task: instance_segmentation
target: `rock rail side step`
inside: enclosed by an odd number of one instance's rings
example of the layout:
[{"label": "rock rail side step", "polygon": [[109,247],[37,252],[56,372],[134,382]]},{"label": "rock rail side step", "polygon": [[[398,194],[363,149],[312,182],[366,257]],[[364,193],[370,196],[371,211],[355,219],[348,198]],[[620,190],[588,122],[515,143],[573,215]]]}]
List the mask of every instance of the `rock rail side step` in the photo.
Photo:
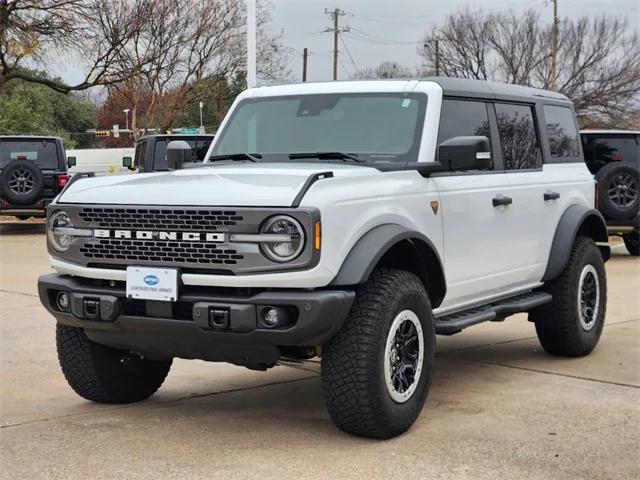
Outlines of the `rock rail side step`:
[{"label": "rock rail side step", "polygon": [[436,318],[435,323],[436,334],[447,335],[452,335],[459,332],[463,329],[470,326],[487,321],[499,321],[511,315],[518,313],[525,312],[551,301],[552,297],[550,294],[543,292],[529,292],[495,302],[467,310],[446,315]]}]

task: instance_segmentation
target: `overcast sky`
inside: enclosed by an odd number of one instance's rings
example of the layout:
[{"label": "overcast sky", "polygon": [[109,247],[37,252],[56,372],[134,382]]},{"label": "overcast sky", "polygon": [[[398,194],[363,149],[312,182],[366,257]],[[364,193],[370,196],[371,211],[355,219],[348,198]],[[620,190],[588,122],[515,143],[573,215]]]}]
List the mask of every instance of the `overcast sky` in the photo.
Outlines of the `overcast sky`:
[{"label": "overcast sky", "polygon": [[[488,12],[495,12],[513,10],[517,12],[532,8],[551,21],[553,9],[551,0],[449,0],[445,1],[421,0],[334,0],[270,0],[272,7],[271,29],[284,32],[283,42],[291,53],[290,62],[291,78],[295,81],[301,81],[302,51],[306,46],[309,50],[308,81],[331,79],[333,39],[332,33],[322,31],[333,26],[330,17],[323,12],[340,7],[346,14],[340,17],[340,25],[352,29],[342,35],[346,46],[339,44],[340,56],[339,79],[347,79],[359,69],[371,68],[383,61],[394,61],[410,67],[419,66],[421,59],[416,53],[426,31],[443,20],[449,14],[467,5],[476,8],[481,7]],[[597,16],[605,13],[626,17],[632,25],[640,30],[640,0],[559,0],[559,16],[575,17],[581,15]],[[82,74],[80,69],[73,66],[73,62],[58,62],[51,66],[51,73],[61,76],[70,82],[79,81]]]},{"label": "overcast sky", "polygon": [[[416,52],[427,30],[439,23],[449,14],[467,5],[490,12],[509,11],[524,11],[531,8],[552,20],[553,8],[551,1],[537,0],[484,0],[480,1],[458,0],[437,1],[433,0],[338,0],[333,2],[316,0],[270,0],[273,6],[272,17],[272,29],[284,31],[283,43],[292,49],[291,66],[293,79],[300,80],[302,67],[302,49],[307,47],[311,53],[308,65],[308,80],[331,80],[333,39],[332,33],[320,33],[332,24],[330,17],[324,13],[325,9],[341,8],[347,14],[340,17],[340,24],[352,29],[342,36],[347,48],[353,57],[352,61],[343,45],[339,44],[340,57],[339,78],[349,78],[356,70],[375,66],[383,61],[394,61],[411,67],[420,65],[421,59]],[[576,17],[582,15],[597,16],[604,13],[627,17],[631,23],[640,29],[640,0],[558,0],[560,16]]]}]

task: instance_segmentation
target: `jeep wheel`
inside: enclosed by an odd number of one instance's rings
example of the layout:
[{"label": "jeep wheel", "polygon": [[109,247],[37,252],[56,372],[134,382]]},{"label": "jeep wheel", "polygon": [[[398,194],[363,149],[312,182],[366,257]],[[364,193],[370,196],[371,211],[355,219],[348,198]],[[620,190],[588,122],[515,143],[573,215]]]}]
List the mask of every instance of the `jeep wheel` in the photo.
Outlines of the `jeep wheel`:
[{"label": "jeep wheel", "polygon": [[631,256],[640,256],[640,231],[634,231],[632,232],[626,233],[622,236],[626,247]]},{"label": "jeep wheel", "polygon": [[602,168],[598,173],[596,177],[598,184],[599,201],[600,208],[607,217],[617,220],[623,220],[631,218],[638,214],[640,207],[640,182],[638,169],[629,164],[621,163],[610,163]]},{"label": "jeep wheel", "polygon": [[583,356],[589,354],[598,343],[604,324],[606,305],[606,279],[602,255],[592,239],[585,237],[578,237],[573,246],[567,266],[559,277],[545,284],[544,289],[553,296],[552,301],[533,310],[528,318],[535,323],[536,331],[541,344],[547,353],[554,355],[573,356]]},{"label": "jeep wheel", "polygon": [[337,334],[322,349],[322,386],[329,414],[336,425],[345,432],[360,436],[376,438],[391,438],[406,431],[413,423],[422,409],[430,387],[434,359],[435,341],[434,321],[427,293],[419,279],[411,273],[397,270],[376,270],[367,283],[357,288],[355,302],[347,319]]},{"label": "jeep wheel", "polygon": [[3,196],[11,203],[18,205],[27,205],[35,203],[40,197],[44,183],[43,175],[41,171],[35,164],[30,161],[24,160],[14,160],[4,167],[0,176],[0,190],[3,192]]},{"label": "jeep wheel", "polygon": [[90,341],[81,328],[57,325],[56,337],[59,362],[66,379],[75,392],[84,398],[95,402],[120,404],[141,401],[153,395],[161,385],[169,371],[172,361],[153,361],[142,357],[132,352],[108,347]]}]

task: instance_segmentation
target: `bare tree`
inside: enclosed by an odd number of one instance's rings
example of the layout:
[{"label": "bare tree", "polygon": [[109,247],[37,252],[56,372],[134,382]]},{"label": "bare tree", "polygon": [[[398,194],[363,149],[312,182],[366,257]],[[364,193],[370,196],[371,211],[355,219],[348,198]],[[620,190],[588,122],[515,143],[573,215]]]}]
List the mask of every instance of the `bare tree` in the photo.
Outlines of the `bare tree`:
[{"label": "bare tree", "polygon": [[[530,10],[522,14],[509,13],[491,14],[466,9],[449,16],[442,25],[435,27],[426,35],[424,45],[419,51],[428,67],[434,67],[437,39],[440,71],[447,76],[493,80],[548,89],[552,85],[550,51],[551,26],[544,23],[536,12]],[[596,121],[601,124],[613,123],[623,115],[637,109],[640,98],[640,40],[637,33],[624,20],[603,16],[592,20],[584,17],[577,20],[563,19],[560,29],[556,85],[558,90],[573,101],[583,124]]]},{"label": "bare tree", "polygon": [[[140,29],[153,7],[153,0],[133,0],[116,5],[106,0],[0,0],[0,87],[9,80],[16,79],[43,84],[57,91],[65,93],[74,90],[83,90],[98,85],[107,85],[122,81],[131,75],[131,71],[119,69],[119,58],[132,38]],[[82,81],[74,85],[68,85],[60,80],[35,74],[25,66],[39,65],[55,56],[59,57],[66,54],[77,56],[85,68],[85,74]]]},{"label": "bare tree", "polygon": [[[143,119],[145,125],[166,129],[170,128],[179,112],[191,104],[220,97],[222,84],[226,85],[226,79],[246,68],[246,6],[244,0],[154,0],[154,7],[140,32],[133,37],[124,54],[120,55],[120,69],[138,72],[126,81],[114,84],[113,88],[129,99],[135,120],[139,101],[150,99]],[[259,12],[259,65],[262,77],[273,77],[283,72],[286,53],[280,46],[280,35],[271,35],[265,27],[269,19],[264,6]]]},{"label": "bare tree", "polygon": [[410,78],[416,74],[409,68],[394,62],[386,61],[373,68],[369,68],[361,71],[351,78],[358,79],[383,79],[406,78]]}]

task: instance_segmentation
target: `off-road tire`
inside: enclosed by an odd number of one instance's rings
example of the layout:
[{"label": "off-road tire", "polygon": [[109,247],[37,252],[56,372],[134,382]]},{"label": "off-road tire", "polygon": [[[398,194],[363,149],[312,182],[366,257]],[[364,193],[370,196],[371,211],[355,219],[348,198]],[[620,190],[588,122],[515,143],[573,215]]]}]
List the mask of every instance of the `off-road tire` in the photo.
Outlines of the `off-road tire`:
[{"label": "off-road tire", "polygon": [[623,240],[628,251],[632,256],[640,256],[640,231],[634,231],[627,233],[623,234]]},{"label": "off-road tire", "polygon": [[[329,413],[334,423],[343,431],[359,436],[386,439],[403,433],[412,425],[421,411],[430,388],[435,350],[435,333],[433,316],[428,296],[423,285],[417,277],[409,272],[397,270],[375,270],[368,281],[356,288],[356,297],[348,317],[337,334],[322,348],[322,365],[321,372],[323,392]],[[411,310],[416,314],[421,325],[424,344],[424,352],[421,372],[412,395],[401,404],[393,400],[385,384],[384,360],[387,337],[395,317],[404,310]]]},{"label": "off-road tire", "polygon": [[[603,329],[606,310],[606,279],[603,258],[593,239],[586,237],[577,237],[572,248],[568,263],[559,277],[545,284],[543,290],[553,295],[552,301],[531,311],[528,318],[534,322],[539,341],[546,352],[553,355],[578,357],[589,354],[597,345]],[[599,286],[599,303],[597,313],[593,319],[594,325],[588,330],[583,327],[580,320],[580,299],[579,290],[580,276],[587,265],[591,265],[597,274],[597,282]]]},{"label": "off-road tire", "polygon": [[144,358],[125,350],[121,350],[101,345],[90,341],[82,329],[63,325],[57,325],[56,338],[59,363],[67,381],[74,391],[83,398],[94,402],[120,404],[136,402],[146,399],[155,393],[162,384],[169,371],[172,361],[154,361]]},{"label": "off-road tire", "polygon": [[[638,169],[632,165],[625,163],[614,162],[606,165],[598,172],[596,176],[599,202],[599,208],[605,217],[616,220],[625,220],[633,218],[640,210],[640,193],[638,189],[640,185],[640,173]],[[618,176],[623,176],[635,186],[635,200],[628,205],[623,207],[615,203],[610,197],[609,191],[614,185]]]},{"label": "off-road tire", "polygon": [[[27,160],[14,160],[7,164],[3,169],[0,175],[0,194],[11,203],[17,205],[27,205],[34,204],[41,196],[44,185],[44,178],[42,172],[39,167],[32,162]],[[20,170],[27,172],[24,176],[28,175],[33,183],[29,191],[24,193],[17,193],[12,190],[10,184],[14,172]]]}]

